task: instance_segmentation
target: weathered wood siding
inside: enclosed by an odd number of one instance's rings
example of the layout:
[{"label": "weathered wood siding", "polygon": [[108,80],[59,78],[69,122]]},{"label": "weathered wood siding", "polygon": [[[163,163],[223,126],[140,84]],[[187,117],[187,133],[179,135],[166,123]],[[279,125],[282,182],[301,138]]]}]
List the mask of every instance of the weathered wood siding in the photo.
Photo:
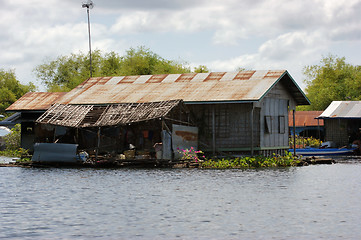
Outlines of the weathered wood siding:
[{"label": "weathered wood siding", "polygon": [[290,104],[293,105],[293,100],[291,96],[288,92],[286,88],[280,83],[276,84],[261,102],[260,126],[261,124],[260,133],[260,144],[262,148],[287,148],[289,144],[288,139],[289,135],[288,120],[288,109]]},{"label": "weathered wood siding", "polygon": [[284,99],[265,98],[262,104],[261,117],[260,116],[261,125],[260,138],[261,142],[260,145],[267,148],[274,147],[278,147],[283,148],[288,145],[288,101]]}]

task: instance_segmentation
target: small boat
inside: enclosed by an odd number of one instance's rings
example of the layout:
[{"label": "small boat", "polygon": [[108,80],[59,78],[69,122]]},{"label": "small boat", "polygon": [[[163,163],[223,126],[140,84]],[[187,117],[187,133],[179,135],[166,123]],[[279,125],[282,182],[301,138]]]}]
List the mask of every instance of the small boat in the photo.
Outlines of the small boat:
[{"label": "small boat", "polygon": [[[358,148],[304,148],[302,149],[298,148],[296,149],[296,153],[297,155],[308,156],[327,156],[346,155],[350,155],[354,153],[354,151]],[[289,149],[289,152],[293,153],[294,151],[294,149]]]}]

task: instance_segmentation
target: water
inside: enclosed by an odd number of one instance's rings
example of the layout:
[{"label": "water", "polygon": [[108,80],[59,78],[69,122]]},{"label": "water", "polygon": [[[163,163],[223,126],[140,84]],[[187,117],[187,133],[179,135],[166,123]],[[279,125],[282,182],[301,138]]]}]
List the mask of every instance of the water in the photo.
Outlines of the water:
[{"label": "water", "polygon": [[65,168],[33,169],[10,167],[0,169],[0,239],[193,239],[361,239],[361,162],[355,161],[328,165],[323,165],[278,169],[252,170],[210,170],[188,169],[69,169]]}]

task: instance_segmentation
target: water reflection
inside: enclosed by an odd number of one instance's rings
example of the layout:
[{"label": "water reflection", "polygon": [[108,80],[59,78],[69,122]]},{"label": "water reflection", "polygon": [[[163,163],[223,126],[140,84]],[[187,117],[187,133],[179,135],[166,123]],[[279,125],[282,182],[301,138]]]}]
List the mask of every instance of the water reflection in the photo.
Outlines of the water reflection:
[{"label": "water reflection", "polygon": [[361,219],[361,194],[359,190],[361,186],[361,164],[353,163],[290,168],[255,170],[219,170],[173,169],[42,169],[0,168],[0,203],[1,225],[0,238],[43,239],[56,238],[145,239],[237,239],[241,238],[262,239],[319,239],[357,239],[361,234],[358,225]]}]

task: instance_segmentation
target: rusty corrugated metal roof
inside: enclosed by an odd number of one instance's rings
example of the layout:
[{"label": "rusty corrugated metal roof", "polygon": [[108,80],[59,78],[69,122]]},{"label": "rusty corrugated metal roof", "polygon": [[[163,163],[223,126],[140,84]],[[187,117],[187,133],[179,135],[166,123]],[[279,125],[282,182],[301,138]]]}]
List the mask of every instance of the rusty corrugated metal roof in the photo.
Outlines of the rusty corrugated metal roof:
[{"label": "rusty corrugated metal roof", "polygon": [[[323,120],[322,119],[318,120],[316,118],[323,112],[321,111],[296,111],[295,114],[295,125],[296,127],[311,126],[323,126],[324,124]],[[293,113],[291,112],[290,111],[288,116],[289,118],[289,126],[292,127],[293,125]]]},{"label": "rusty corrugated metal roof", "polygon": [[345,118],[352,119],[350,118],[357,119],[361,119],[361,101],[333,101],[319,117],[319,118],[323,119],[330,118]]},{"label": "rusty corrugated metal roof", "polygon": [[6,111],[15,111],[40,110],[46,110],[58,99],[66,94],[66,92],[28,92],[7,108]]},{"label": "rusty corrugated metal roof", "polygon": [[274,85],[280,81],[284,84],[296,101],[298,105],[310,104],[307,98],[286,70],[266,71],[217,72],[209,73],[164,74],[160,75],[123,76],[119,77],[100,77],[90,78],[72,90],[57,102],[63,104],[99,104],[122,103],[139,103],[164,101],[178,99],[183,99],[185,103],[201,103],[238,101],[258,101],[263,98],[266,94]]}]

